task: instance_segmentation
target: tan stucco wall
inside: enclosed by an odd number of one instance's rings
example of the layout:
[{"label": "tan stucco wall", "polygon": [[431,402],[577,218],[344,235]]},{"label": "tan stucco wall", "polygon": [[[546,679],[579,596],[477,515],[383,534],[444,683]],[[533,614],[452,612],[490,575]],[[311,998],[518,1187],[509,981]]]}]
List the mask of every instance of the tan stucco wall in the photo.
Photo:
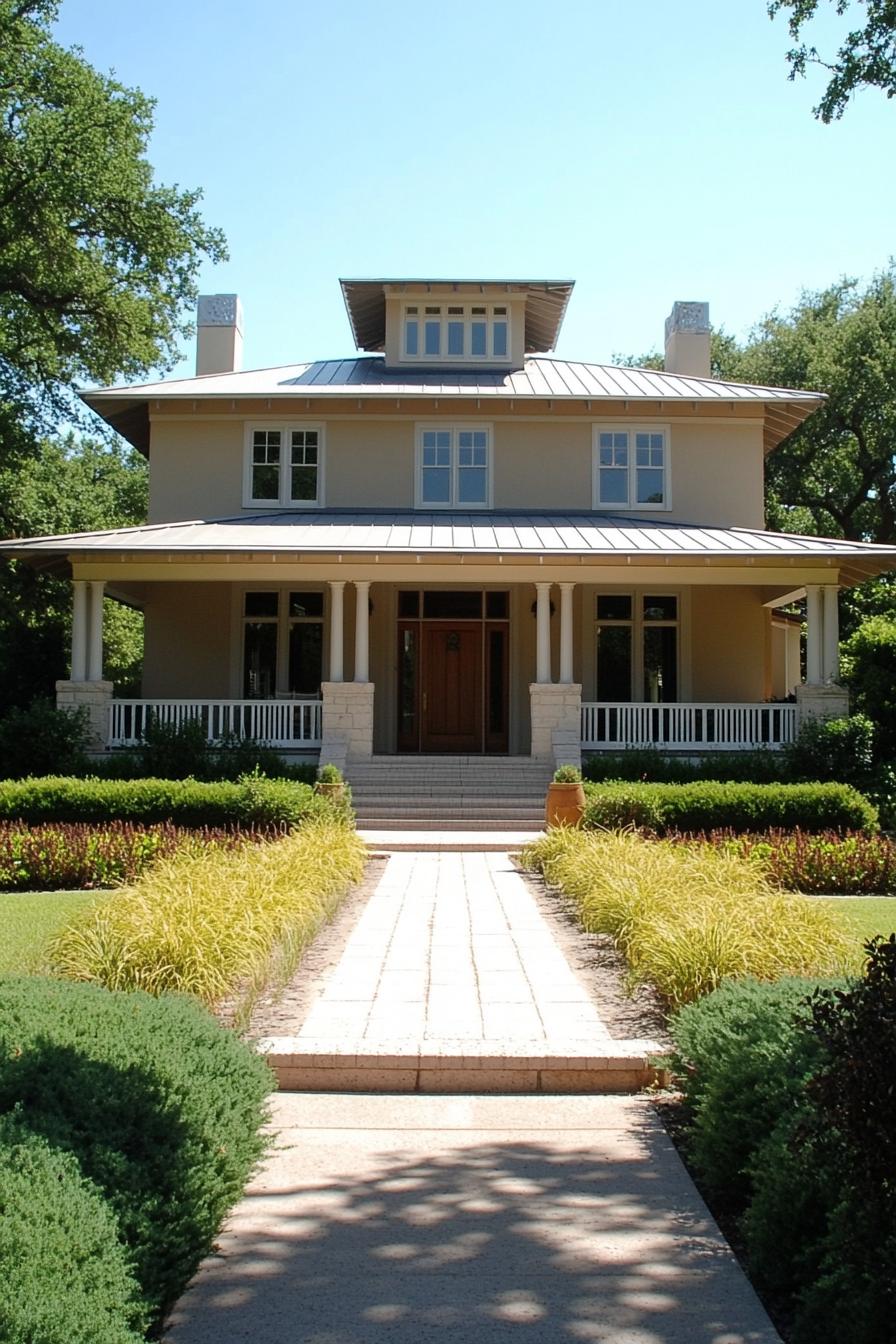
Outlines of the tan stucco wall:
[{"label": "tan stucco wall", "polygon": [[227,698],[233,694],[231,687],[231,585],[226,583],[159,583],[146,586],[143,697],[178,698],[182,697]]},{"label": "tan stucco wall", "polygon": [[[648,512],[654,520],[759,527],[763,524],[761,427],[757,424],[687,422],[670,424],[670,510]],[[199,419],[154,417],[150,461],[150,521],[226,517],[243,512],[243,461],[246,430],[243,418]],[[592,503],[592,430],[600,422],[565,418],[526,420],[489,416],[487,405],[482,415],[465,422],[493,425],[493,492],[495,509],[590,510]],[[414,508],[416,424],[453,423],[449,413],[436,416],[399,416],[389,419],[310,419],[325,426],[324,504],[332,508]],[[632,414],[631,424],[651,423]]]},{"label": "tan stucco wall", "polygon": [[691,591],[692,695],[693,701],[762,701],[768,693],[767,662],[768,611],[762,606],[760,590],[748,587],[696,588]]}]

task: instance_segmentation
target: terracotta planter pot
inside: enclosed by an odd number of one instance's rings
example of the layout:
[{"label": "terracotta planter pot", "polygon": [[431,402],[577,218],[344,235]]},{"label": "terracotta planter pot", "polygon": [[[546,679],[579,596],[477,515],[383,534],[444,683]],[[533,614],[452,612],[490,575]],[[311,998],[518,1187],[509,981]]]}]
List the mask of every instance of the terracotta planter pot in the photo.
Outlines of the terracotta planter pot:
[{"label": "terracotta planter pot", "polygon": [[337,782],[323,782],[317,781],[314,786],[314,791],[322,796],[329,797],[335,800],[342,798],[345,790],[345,784],[343,781]]},{"label": "terracotta planter pot", "polygon": [[576,826],[580,824],[584,814],[585,802],[584,788],[581,782],[569,783],[551,782],[548,789],[545,814],[548,827],[561,825]]}]

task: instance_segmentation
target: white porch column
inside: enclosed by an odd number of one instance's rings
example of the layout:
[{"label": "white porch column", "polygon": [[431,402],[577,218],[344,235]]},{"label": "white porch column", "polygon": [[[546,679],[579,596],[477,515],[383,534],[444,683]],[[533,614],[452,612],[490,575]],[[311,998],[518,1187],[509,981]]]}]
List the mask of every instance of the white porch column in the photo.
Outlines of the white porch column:
[{"label": "white porch column", "polygon": [[807,603],[807,644],[806,667],[806,684],[813,686],[822,685],[822,590],[820,585],[806,585]]},{"label": "white porch column", "polygon": [[355,665],[354,682],[359,683],[369,683],[369,593],[370,581],[361,581],[355,580],[356,596],[355,641]]},{"label": "white porch column", "polygon": [[560,617],[560,671],[559,680],[561,684],[571,684],[573,680],[573,590],[575,586],[573,582],[564,582],[559,585],[561,594]]},{"label": "white porch column", "polygon": [[551,584],[546,582],[535,583],[537,597],[536,602],[536,627],[537,645],[536,668],[536,684],[551,684],[550,616],[550,596]]},{"label": "white porch column", "polygon": [[98,683],[103,677],[103,635],[104,581],[90,581],[89,623],[87,673],[87,680]]},{"label": "white porch column", "polygon": [[837,585],[823,585],[823,632],[822,681],[826,684],[837,684],[839,679],[839,612],[838,597],[839,591]]},{"label": "white porch column", "polygon": [[344,595],[345,581],[330,581],[330,631],[329,654],[329,680],[334,683],[341,683],[344,679]]},{"label": "white porch column", "polygon": [[73,603],[71,649],[71,671],[70,678],[72,682],[84,682],[87,678],[87,582],[82,580],[73,580]]}]

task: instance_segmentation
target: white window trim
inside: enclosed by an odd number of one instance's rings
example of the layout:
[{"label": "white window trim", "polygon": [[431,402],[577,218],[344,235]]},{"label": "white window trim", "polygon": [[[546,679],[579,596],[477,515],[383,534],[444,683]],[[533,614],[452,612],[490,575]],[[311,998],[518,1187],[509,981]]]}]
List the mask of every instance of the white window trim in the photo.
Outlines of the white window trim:
[{"label": "white window trim", "polygon": [[[402,361],[427,365],[447,363],[462,365],[484,365],[503,366],[512,364],[512,346],[513,342],[512,309],[509,302],[498,302],[465,300],[459,301],[434,300],[430,299],[403,305],[401,309],[399,339]],[[469,353],[449,354],[443,347],[447,345],[447,325],[449,321],[462,322],[464,327],[464,353],[472,346],[471,329],[474,318],[472,311],[473,306],[486,308],[486,353],[481,355]],[[425,309],[428,305],[434,307],[438,305],[442,311],[438,319],[441,329],[439,355],[426,354],[424,326],[427,320]],[[491,355],[496,306],[505,308],[504,314],[498,314],[497,320],[506,322],[506,347],[505,355]],[[418,327],[418,354],[408,354],[406,346],[406,322],[416,320]],[[448,315],[448,306],[464,308],[463,315]],[[417,307],[416,315],[407,310]]]},{"label": "white window trim", "polygon": [[[243,463],[243,507],[250,509],[283,509],[298,510],[323,508],[325,501],[325,473],[326,451],[325,426],[322,422],[294,421],[252,421],[245,424]],[[317,494],[315,500],[292,500],[289,496],[291,476],[288,462],[284,463],[283,453],[289,453],[289,438],[292,431],[316,431],[318,435]],[[280,493],[277,500],[259,500],[252,497],[253,453],[253,437],[255,432],[277,430],[281,432]]]},{"label": "white window trim", "polygon": [[[261,581],[233,585],[232,604],[232,638],[231,642],[233,674],[231,678],[232,699],[244,699],[245,625],[251,620],[277,625],[277,649],[275,695],[288,685],[289,653],[289,630],[292,623],[317,623],[323,625],[322,653],[322,681],[328,678],[328,633],[330,618],[330,602],[328,586],[316,580],[308,580],[303,588],[301,579],[286,583]],[[294,591],[322,592],[323,596],[323,617],[289,617],[289,593]],[[256,618],[245,616],[245,599],[248,592],[276,592],[278,596],[277,616]]]},{"label": "white window trim", "polygon": [[[438,422],[426,422],[415,425],[415,508],[428,511],[474,511],[487,510],[493,507],[494,453],[494,436],[492,423]],[[483,503],[458,502],[457,498],[458,482],[458,452],[457,435],[461,432],[485,432],[487,436],[487,462],[486,466],[487,498]],[[423,437],[425,432],[451,432],[452,437],[451,452],[451,499],[444,503],[433,503],[422,499]]]},{"label": "white window trim", "polygon": [[[620,511],[631,512],[662,512],[671,510],[672,488],[670,427],[668,423],[653,423],[648,421],[643,423],[625,422],[600,422],[592,424],[592,507],[595,511],[608,512]],[[599,438],[601,433],[611,433],[624,432],[629,435],[628,502],[602,503],[599,496]],[[635,503],[636,470],[634,437],[638,433],[662,433],[664,440],[664,499],[663,504]]]}]

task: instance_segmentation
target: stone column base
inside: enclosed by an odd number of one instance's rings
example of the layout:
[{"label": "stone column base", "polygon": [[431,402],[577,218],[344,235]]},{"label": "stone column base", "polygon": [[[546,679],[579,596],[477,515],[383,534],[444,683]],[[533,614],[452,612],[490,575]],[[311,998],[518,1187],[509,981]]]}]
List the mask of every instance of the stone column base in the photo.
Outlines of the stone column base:
[{"label": "stone column base", "polygon": [[797,727],[798,731],[807,721],[814,720],[847,717],[850,711],[848,690],[839,684],[813,685],[802,684],[796,688],[797,714]]},{"label": "stone column base", "polygon": [[59,710],[76,711],[82,708],[86,709],[89,735],[89,750],[108,750],[109,732],[109,713],[114,687],[111,681],[80,681],[58,680],[56,684],[56,703]]},{"label": "stone column base", "polygon": [[343,770],[348,762],[368,758],[372,755],[374,683],[324,682],[321,687],[322,707],[322,742],[320,758],[321,764],[331,763]]},{"label": "stone column base", "polygon": [[568,764],[581,767],[581,684],[552,684],[532,683],[530,687],[531,721],[531,756],[551,764],[552,768]]}]

